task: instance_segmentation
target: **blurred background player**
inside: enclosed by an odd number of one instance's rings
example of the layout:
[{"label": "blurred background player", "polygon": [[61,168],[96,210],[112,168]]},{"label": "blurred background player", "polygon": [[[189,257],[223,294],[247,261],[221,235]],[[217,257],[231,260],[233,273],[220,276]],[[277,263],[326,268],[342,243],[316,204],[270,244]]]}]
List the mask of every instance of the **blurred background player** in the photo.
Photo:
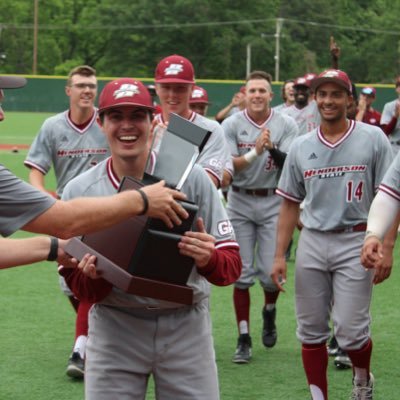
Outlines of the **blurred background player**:
[{"label": "blurred background player", "polygon": [[290,79],[285,81],[281,89],[281,97],[283,101],[284,102],[272,108],[276,111],[281,111],[286,108],[289,107],[294,104],[295,100],[294,95],[294,88],[293,90],[294,80]]},{"label": "blurred background player", "polygon": [[316,128],[320,122],[320,116],[315,101],[312,99],[310,85],[311,80],[309,80],[304,77],[300,77],[295,80],[293,85],[294,95],[294,104],[289,107],[282,109],[282,112],[291,117],[295,120],[299,128],[299,134],[302,135],[307,133]]},{"label": "blurred background player", "polygon": [[[84,65],[73,68],[69,73],[64,93],[69,97],[69,109],[45,120],[31,146],[24,163],[30,169],[29,178],[30,183],[41,191],[48,192],[45,186],[45,176],[53,166],[57,184],[56,197],[61,198],[65,186],[71,179],[95,165],[109,156],[108,144],[97,122],[97,111],[94,105],[97,93],[97,83],[96,72],[92,67]],[[60,283],[64,291],[77,313],[76,324],[75,341],[71,355],[68,361],[66,374],[75,378],[82,378],[84,373],[84,358],[87,335],[88,311],[92,304],[85,302],[79,302],[68,289],[61,277]]]},{"label": "blurred background player", "polygon": [[207,115],[208,107],[211,103],[209,101],[207,92],[204,88],[195,85],[194,87],[189,101],[190,109],[200,115],[205,116]]},{"label": "blurred background player", "polygon": [[380,127],[381,113],[373,108],[372,105],[375,100],[376,96],[376,89],[370,86],[362,88],[359,97],[358,102],[357,113],[355,119],[362,122],[372,125]]},{"label": "blurred background player", "polygon": [[400,123],[399,119],[400,113],[400,75],[398,75],[395,80],[395,90],[397,95],[396,99],[385,104],[382,112],[381,121],[381,126],[384,131],[388,136],[392,146],[393,151],[394,151],[396,155],[400,148]]},{"label": "blurred background player", "polygon": [[155,82],[156,90],[162,109],[162,113],[157,115],[153,122],[153,134],[161,134],[168,123],[170,113],[174,113],[211,132],[211,134],[198,159],[197,163],[201,165],[206,171],[217,188],[221,186],[225,166],[229,159],[229,152],[222,128],[218,123],[195,112],[190,109],[190,100],[195,83],[195,75],[192,63],[185,57],[178,55],[172,55],[162,59],[158,64],[155,71]]},{"label": "blurred background player", "polygon": [[154,107],[154,115],[161,113],[161,107],[159,104],[157,95],[155,87],[155,85],[151,84],[150,84],[146,86],[151,96],[153,105]]},{"label": "blurred background player", "polygon": [[246,89],[246,109],[224,120],[222,124],[230,149],[234,167],[232,184],[229,190],[227,207],[228,215],[233,225],[240,250],[243,266],[241,275],[235,284],[233,299],[239,336],[235,353],[232,359],[233,363],[248,363],[252,355],[252,340],[250,334],[250,289],[258,279],[264,292],[264,305],[261,313],[263,320],[262,341],[265,347],[273,347],[277,340],[276,317],[276,307],[279,291],[270,276],[274,253],[277,219],[281,200],[275,193],[275,191],[286,155],[293,138],[298,135],[298,128],[294,120],[282,113],[273,111],[270,106],[273,95],[270,82],[270,75],[263,71],[254,71],[247,76]]},{"label": "blurred background player", "polygon": [[238,92],[234,94],[230,103],[218,112],[215,117],[215,120],[219,122],[221,124],[223,120],[237,112],[242,111],[245,107],[245,86],[242,86]]}]

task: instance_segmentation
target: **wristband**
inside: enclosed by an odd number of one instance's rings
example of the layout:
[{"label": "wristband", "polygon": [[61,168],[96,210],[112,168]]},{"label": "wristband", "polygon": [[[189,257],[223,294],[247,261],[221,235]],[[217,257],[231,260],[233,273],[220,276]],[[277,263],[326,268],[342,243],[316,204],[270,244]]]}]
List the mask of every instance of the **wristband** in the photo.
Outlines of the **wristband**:
[{"label": "wristband", "polygon": [[137,193],[138,191],[141,196],[143,201],[143,210],[137,215],[143,215],[147,213],[149,207],[149,203],[148,198],[146,194],[143,190],[139,189],[137,189]]},{"label": "wristband", "polygon": [[244,155],[245,160],[249,163],[251,163],[257,159],[258,155],[255,148],[254,148],[245,154]]},{"label": "wristband", "polygon": [[47,261],[54,261],[57,259],[58,255],[58,251],[59,243],[58,238],[52,237],[51,236],[50,248],[49,253],[47,259]]}]

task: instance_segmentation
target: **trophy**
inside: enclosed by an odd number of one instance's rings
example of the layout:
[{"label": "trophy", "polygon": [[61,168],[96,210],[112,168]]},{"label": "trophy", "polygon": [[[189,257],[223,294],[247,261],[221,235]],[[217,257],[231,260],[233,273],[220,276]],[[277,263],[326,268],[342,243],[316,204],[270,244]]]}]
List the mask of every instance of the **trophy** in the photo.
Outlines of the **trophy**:
[{"label": "trophy", "polygon": [[[79,260],[87,253],[97,256],[96,269],[100,276],[127,293],[183,304],[193,304],[193,290],[186,284],[194,265],[193,258],[179,254],[178,243],[184,232],[190,230],[198,209],[197,205],[189,201],[182,201],[181,204],[190,216],[181,225],[168,228],[161,220],[143,216],[136,216],[104,230],[86,235],[81,238],[71,239],[65,249],[67,253]],[[144,186],[164,179],[169,187],[180,190],[208,139],[212,133],[177,115],[172,112],[167,129],[155,131],[151,149],[146,165],[146,173],[141,181],[130,177],[123,177],[118,191],[139,189]]]}]

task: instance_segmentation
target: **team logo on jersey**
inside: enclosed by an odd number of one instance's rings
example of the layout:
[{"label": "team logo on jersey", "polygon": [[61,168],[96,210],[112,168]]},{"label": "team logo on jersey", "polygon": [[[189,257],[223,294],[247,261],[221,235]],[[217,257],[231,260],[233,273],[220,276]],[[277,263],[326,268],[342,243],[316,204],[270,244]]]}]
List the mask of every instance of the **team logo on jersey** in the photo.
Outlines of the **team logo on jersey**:
[{"label": "team logo on jersey", "polygon": [[194,91],[193,89],[192,96],[190,97],[195,98],[202,98],[204,96],[204,92],[203,91],[199,89],[195,89]]},{"label": "team logo on jersey", "polygon": [[314,152],[309,156],[308,160],[317,159],[318,158],[316,154]]},{"label": "team logo on jersey", "polygon": [[248,136],[249,135],[247,131],[245,130],[241,132],[240,131],[239,136]]},{"label": "team logo on jersey", "polygon": [[341,177],[348,173],[364,173],[367,169],[367,165],[345,165],[343,166],[336,166],[321,168],[309,169],[304,171],[303,174],[304,179],[319,178],[319,179],[332,178]]},{"label": "team logo on jersey", "polygon": [[233,227],[230,221],[229,220],[226,220],[218,222],[217,227],[218,233],[222,236],[224,236],[229,235],[233,233]]},{"label": "team logo on jersey", "polygon": [[120,86],[120,88],[115,91],[113,95],[115,99],[118,99],[126,97],[132,97],[136,95],[136,94],[140,94],[140,91],[137,85],[133,84],[124,84]]},{"label": "team logo on jersey", "polygon": [[182,72],[183,72],[183,65],[179,64],[171,64],[171,65],[166,68],[165,67],[164,74],[167,75],[177,75]]}]

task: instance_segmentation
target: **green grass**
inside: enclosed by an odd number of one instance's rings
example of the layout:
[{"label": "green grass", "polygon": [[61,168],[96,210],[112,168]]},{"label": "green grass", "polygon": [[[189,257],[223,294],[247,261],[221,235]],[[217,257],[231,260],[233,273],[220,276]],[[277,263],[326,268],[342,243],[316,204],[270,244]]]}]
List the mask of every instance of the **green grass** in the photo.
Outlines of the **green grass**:
[{"label": "green grass", "polygon": [[[66,363],[73,343],[75,315],[65,296],[61,292],[58,285],[58,277],[55,264],[47,262],[0,271],[0,322],[0,400],[83,400],[83,384],[69,379],[65,374]],[[237,339],[237,331],[232,303],[232,287],[223,288],[213,287],[211,301],[214,338],[219,374],[222,400],[254,400],[258,399],[279,400],[297,400],[310,398],[303,371],[299,344],[295,336],[294,300],[293,291],[293,259],[289,264],[289,275],[285,293],[279,297],[277,321],[279,333],[278,344],[272,349],[264,349],[261,343],[261,311],[263,295],[259,284],[252,287],[251,330],[253,341],[253,361],[248,365],[236,365],[231,362]],[[376,390],[375,399],[398,400],[397,385],[400,378],[399,357],[397,350],[397,335],[400,330],[400,322],[398,316],[400,273],[398,269],[399,244],[395,252],[395,265],[391,278],[384,283],[375,287],[371,311],[373,319],[372,329],[374,344],[372,368],[376,378]],[[7,113],[8,122],[6,136],[15,131],[15,140],[22,137],[33,138],[46,115]],[[350,370],[336,371],[331,359],[329,365],[330,400],[347,399],[351,388],[351,374]],[[14,153],[2,151],[0,155],[2,162],[25,180],[28,170],[23,166],[24,152]],[[3,138],[5,124],[1,124],[0,143],[18,143]],[[152,384],[147,395],[147,400],[154,400]],[[14,118],[21,130],[10,127]],[[23,128],[22,120],[26,118],[32,121]],[[14,236],[23,237],[29,234],[19,233]]]}]

